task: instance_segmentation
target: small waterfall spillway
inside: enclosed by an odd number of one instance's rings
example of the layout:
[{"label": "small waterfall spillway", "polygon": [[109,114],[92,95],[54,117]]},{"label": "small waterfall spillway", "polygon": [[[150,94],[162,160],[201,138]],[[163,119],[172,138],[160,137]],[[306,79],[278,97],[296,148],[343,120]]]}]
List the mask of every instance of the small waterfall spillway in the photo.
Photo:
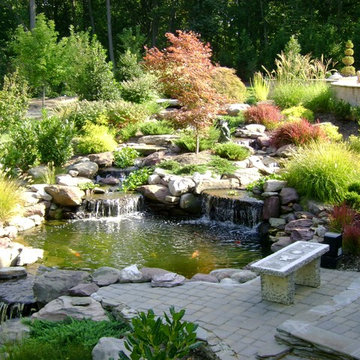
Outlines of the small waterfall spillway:
[{"label": "small waterfall spillway", "polygon": [[202,193],[203,201],[202,206],[204,215],[210,220],[225,222],[231,222],[235,224],[242,225],[250,228],[254,228],[261,223],[262,217],[263,201],[250,197],[246,191],[234,190],[206,190]]},{"label": "small waterfall spillway", "polygon": [[142,195],[136,194],[126,194],[117,192],[100,195],[93,195],[86,198],[83,202],[79,210],[78,209],[78,214],[82,217],[98,219],[98,218],[111,217],[117,217],[123,215],[130,214],[139,211],[143,210],[144,204]]}]

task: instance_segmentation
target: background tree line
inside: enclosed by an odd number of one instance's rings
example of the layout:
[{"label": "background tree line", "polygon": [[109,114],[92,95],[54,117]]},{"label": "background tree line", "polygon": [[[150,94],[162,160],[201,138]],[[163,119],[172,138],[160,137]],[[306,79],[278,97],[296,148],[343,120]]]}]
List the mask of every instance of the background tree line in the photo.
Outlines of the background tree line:
[{"label": "background tree line", "polygon": [[355,67],[360,59],[360,48],[357,52],[357,45],[360,41],[360,2],[346,0],[190,0],[16,0],[1,0],[0,5],[0,76],[7,72],[12,54],[8,44],[17,26],[21,24],[30,29],[30,4],[35,1],[37,13],[44,13],[48,19],[53,20],[60,37],[69,36],[71,24],[75,31],[83,31],[90,28],[105,48],[109,49],[109,41],[108,32],[111,18],[111,35],[116,61],[119,53],[123,51],[124,37],[131,43],[133,37],[137,37],[136,45],[163,48],[166,40],[164,34],[178,29],[185,30],[192,30],[201,34],[203,39],[210,42],[214,53],[214,59],[222,65],[235,68],[241,78],[248,79],[255,70],[260,70],[262,65],[272,69],[276,55],[284,48],[291,35],[295,34],[299,40],[303,53],[311,52],[314,57],[318,57],[322,54],[339,62],[343,55],[345,40],[350,39],[355,43]]}]

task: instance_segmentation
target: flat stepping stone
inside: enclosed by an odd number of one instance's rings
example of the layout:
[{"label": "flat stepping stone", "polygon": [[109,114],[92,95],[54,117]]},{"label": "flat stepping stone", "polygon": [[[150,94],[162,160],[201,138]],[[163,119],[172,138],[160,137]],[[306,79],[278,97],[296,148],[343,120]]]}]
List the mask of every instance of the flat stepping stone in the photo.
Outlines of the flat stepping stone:
[{"label": "flat stepping stone", "polygon": [[5,267],[0,269],[0,279],[2,280],[6,280],[10,279],[19,278],[27,276],[27,272],[25,268],[23,267]]}]

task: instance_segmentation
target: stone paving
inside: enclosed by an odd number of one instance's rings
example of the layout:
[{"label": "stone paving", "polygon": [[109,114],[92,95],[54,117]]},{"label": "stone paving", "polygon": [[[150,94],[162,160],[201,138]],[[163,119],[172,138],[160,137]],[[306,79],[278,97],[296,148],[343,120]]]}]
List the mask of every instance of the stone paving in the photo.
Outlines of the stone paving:
[{"label": "stone paving", "polygon": [[[275,338],[277,328],[288,320],[315,321],[317,326],[324,329],[333,330],[355,339],[359,339],[360,327],[360,316],[357,311],[360,303],[360,275],[356,272],[349,272],[321,269],[321,286],[317,288],[298,286],[296,290],[295,301],[293,305],[283,305],[262,300],[259,277],[245,284],[233,286],[200,282],[188,282],[181,286],[173,288],[152,288],[149,283],[133,284],[116,284],[101,288],[98,293],[102,298],[103,303],[115,304],[125,304],[137,310],[143,311],[152,308],[159,316],[173,304],[177,309],[186,308],[185,319],[197,323],[208,332],[208,342],[220,359],[256,359],[257,354],[264,355],[268,352],[286,350],[285,345],[277,345]],[[285,359],[299,359],[291,355],[286,355]],[[333,327],[333,323],[341,326]]]}]

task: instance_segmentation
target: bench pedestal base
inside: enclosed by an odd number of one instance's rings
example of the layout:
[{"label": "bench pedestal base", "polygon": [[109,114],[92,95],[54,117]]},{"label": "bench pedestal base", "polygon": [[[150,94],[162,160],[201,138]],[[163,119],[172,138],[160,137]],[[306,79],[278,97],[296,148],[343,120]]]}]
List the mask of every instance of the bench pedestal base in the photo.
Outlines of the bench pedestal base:
[{"label": "bench pedestal base", "polygon": [[265,300],[280,303],[287,305],[294,303],[295,287],[295,277],[293,273],[285,277],[282,277],[265,274],[261,274],[261,287],[262,299]]},{"label": "bench pedestal base", "polygon": [[297,270],[296,274],[296,278],[295,280],[296,284],[301,285],[312,287],[319,287],[321,282],[320,277],[320,258],[318,258],[309,263],[298,270]]}]

